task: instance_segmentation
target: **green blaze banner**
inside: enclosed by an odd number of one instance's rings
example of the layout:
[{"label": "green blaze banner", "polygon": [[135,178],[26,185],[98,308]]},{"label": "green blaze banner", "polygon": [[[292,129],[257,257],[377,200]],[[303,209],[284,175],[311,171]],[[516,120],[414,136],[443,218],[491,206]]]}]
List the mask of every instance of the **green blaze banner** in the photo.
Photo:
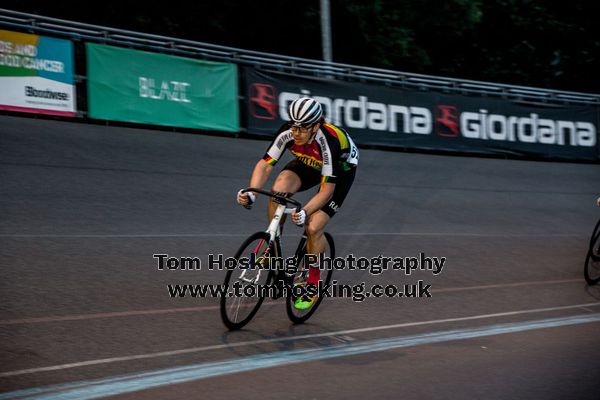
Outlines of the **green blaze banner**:
[{"label": "green blaze banner", "polygon": [[237,72],[236,65],[232,64],[191,59],[90,43],[86,43],[88,76],[88,111],[91,118],[192,128],[238,132],[239,126]]}]

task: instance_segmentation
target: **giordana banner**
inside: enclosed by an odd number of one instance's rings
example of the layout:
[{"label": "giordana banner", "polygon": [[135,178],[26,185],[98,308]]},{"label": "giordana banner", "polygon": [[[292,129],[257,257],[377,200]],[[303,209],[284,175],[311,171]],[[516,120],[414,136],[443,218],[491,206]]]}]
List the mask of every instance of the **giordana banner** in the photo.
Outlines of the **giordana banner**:
[{"label": "giordana banner", "polygon": [[16,111],[67,116],[75,116],[75,88],[73,78],[73,47],[71,41],[4,30],[0,30],[0,109]]},{"label": "giordana banner", "polygon": [[328,120],[334,124],[345,127],[358,144],[391,146],[395,147],[497,154],[588,160],[600,160],[600,148],[598,142],[599,111],[598,107],[561,105],[539,106],[519,103],[505,99],[441,94],[433,92],[420,92],[394,88],[324,79],[306,78],[245,68],[247,124],[249,133],[272,134],[287,118],[287,105],[300,95],[309,95],[317,99],[324,107]]}]

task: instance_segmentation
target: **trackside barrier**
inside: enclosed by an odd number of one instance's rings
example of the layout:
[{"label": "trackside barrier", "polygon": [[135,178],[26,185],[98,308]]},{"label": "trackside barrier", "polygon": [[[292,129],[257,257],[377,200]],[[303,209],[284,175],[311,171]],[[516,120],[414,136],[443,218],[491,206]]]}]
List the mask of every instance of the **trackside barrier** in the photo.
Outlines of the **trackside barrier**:
[{"label": "trackside barrier", "polygon": [[598,125],[599,108],[594,106],[531,104],[499,98],[445,94],[333,80],[302,77],[285,74],[261,71],[248,67],[243,69],[247,102],[246,106],[248,131],[252,134],[273,134],[287,119],[287,108],[290,102],[302,95],[314,96],[323,106],[329,121],[348,130],[358,144],[431,150],[455,151],[467,153],[494,154],[587,160],[598,160],[600,155],[598,143]]},{"label": "trackside barrier", "polygon": [[[598,142],[600,95],[535,88],[406,73],[374,68],[284,56],[74,22],[0,9],[0,26],[6,34],[0,37],[0,80],[3,88],[12,87],[6,100],[0,93],[0,109],[69,115],[88,118],[227,132],[245,132],[250,135],[272,135],[286,117],[286,105],[296,96],[310,94],[323,103],[330,121],[349,130],[358,144],[396,148],[573,160],[600,160],[600,146]],[[56,75],[50,78],[68,85],[57,91],[47,84],[45,89],[23,81],[16,86],[14,77],[31,71],[13,70],[16,56],[28,60],[27,65],[43,66],[48,74],[62,65],[66,73],[58,79]],[[40,43],[55,43],[46,51],[32,50],[27,41],[12,39],[27,36],[39,38]],[[25,106],[27,92],[46,97],[38,108]],[[38,78],[49,79],[40,72]]]}]

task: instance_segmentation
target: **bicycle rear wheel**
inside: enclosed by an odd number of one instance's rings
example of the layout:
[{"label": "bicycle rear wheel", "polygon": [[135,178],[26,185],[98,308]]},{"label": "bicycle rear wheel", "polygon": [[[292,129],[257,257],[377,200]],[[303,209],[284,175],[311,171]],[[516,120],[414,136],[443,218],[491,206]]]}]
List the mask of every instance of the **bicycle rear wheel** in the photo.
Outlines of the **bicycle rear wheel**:
[{"label": "bicycle rear wheel", "polygon": [[[256,285],[264,285],[268,282],[271,271],[267,268],[241,268],[238,262],[235,268],[227,271],[224,283],[227,293],[221,297],[220,306],[221,317],[226,327],[230,330],[240,329],[248,323],[254,317],[265,298],[264,293],[257,293]],[[274,247],[270,240],[270,236],[264,232],[257,232],[245,240],[235,254],[235,259],[239,261],[243,257],[249,258],[256,257],[256,265],[261,265],[267,267],[271,256],[275,253]],[[236,286],[238,291],[237,295],[232,291]]]},{"label": "bicycle rear wheel", "polygon": [[[319,296],[311,307],[305,310],[299,310],[294,307],[294,304],[297,298],[293,293],[288,292],[286,299],[286,309],[289,319],[295,324],[299,324],[305,322],[312,316],[319,306],[323,299],[323,296]],[[297,271],[292,280],[292,285],[304,284],[308,277],[309,268],[304,263],[304,256],[306,253],[306,244],[305,242],[303,248],[298,251],[296,255],[298,258]],[[333,239],[329,233],[325,232],[324,234],[326,239],[327,247],[324,253],[325,258],[333,259],[335,256],[335,247]],[[326,285],[330,284],[332,277],[332,268],[321,270],[320,280]]]},{"label": "bicycle rear wheel", "polygon": [[586,258],[584,269],[584,275],[586,282],[590,285],[594,285],[600,281],[600,219],[595,227],[590,240],[589,248],[587,253]]}]

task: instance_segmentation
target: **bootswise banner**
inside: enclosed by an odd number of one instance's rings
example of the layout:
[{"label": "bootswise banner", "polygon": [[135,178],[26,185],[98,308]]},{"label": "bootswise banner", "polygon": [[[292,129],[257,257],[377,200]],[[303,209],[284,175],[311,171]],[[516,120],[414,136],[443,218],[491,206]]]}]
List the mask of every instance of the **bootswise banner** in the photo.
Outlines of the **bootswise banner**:
[{"label": "bootswise banner", "polygon": [[75,88],[73,76],[73,46],[70,41],[43,36],[0,30],[0,109],[15,111],[66,116],[74,116],[76,104],[75,99]]}]

